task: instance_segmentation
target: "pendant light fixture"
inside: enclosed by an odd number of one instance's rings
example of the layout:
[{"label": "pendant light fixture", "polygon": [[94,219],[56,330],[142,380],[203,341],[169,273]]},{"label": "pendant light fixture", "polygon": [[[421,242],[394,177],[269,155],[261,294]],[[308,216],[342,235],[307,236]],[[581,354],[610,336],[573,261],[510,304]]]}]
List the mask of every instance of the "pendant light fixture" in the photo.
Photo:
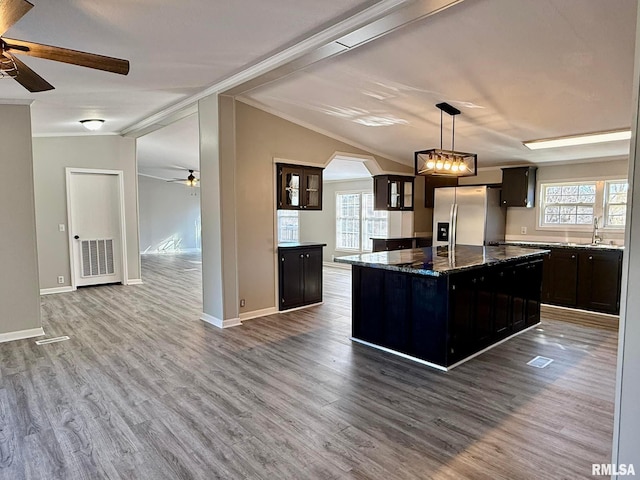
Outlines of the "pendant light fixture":
[{"label": "pendant light fixture", "polygon": [[[458,109],[445,102],[436,105],[440,110],[440,148],[420,151],[415,152],[414,156],[415,160],[415,175],[430,176],[447,176],[456,177],[477,175],[477,154],[471,153],[459,152],[455,151],[454,145],[455,135],[455,116],[461,113]],[[452,131],[451,150],[443,150],[443,111],[452,117]]]}]

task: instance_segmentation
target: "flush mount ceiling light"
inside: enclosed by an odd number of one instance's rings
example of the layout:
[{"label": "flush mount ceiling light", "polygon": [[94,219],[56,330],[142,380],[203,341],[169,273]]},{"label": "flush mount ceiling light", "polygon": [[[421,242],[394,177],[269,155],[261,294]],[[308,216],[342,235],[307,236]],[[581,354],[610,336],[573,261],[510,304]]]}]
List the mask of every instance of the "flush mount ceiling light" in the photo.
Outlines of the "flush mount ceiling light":
[{"label": "flush mount ceiling light", "polygon": [[103,125],[105,121],[101,119],[86,119],[80,121],[84,128],[91,131],[96,131],[102,128],[102,124]]},{"label": "flush mount ceiling light", "polygon": [[[430,176],[449,176],[456,177],[477,175],[477,154],[471,153],[459,152],[454,150],[455,125],[455,116],[461,113],[458,109],[446,103],[440,103],[435,106],[441,110],[440,119],[440,148],[415,152],[415,175]],[[443,111],[452,116],[452,133],[451,150],[443,150],[442,146],[443,130]]]},{"label": "flush mount ceiling light", "polygon": [[571,146],[576,146],[614,141],[627,140],[631,138],[631,132],[628,128],[623,130],[618,130],[585,134],[567,136],[554,138],[535,140],[523,142],[523,145],[532,150],[544,149]]}]

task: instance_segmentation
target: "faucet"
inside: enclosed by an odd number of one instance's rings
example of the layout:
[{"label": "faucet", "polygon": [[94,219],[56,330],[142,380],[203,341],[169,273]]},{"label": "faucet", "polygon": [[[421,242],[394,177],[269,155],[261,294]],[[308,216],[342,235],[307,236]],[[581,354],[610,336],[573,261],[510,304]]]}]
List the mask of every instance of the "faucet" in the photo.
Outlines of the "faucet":
[{"label": "faucet", "polygon": [[598,217],[594,217],[593,229],[592,236],[592,242],[591,240],[592,245],[597,245],[601,243],[602,242],[602,238],[599,234],[598,229]]}]

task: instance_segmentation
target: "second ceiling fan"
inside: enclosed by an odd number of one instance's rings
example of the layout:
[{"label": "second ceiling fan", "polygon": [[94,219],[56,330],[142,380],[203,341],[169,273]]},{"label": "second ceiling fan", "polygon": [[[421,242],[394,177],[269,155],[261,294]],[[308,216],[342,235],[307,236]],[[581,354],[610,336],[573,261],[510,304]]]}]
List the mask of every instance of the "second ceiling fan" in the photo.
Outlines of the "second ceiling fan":
[{"label": "second ceiling fan", "polygon": [[12,77],[30,92],[40,92],[54,89],[55,88],[20,60],[16,55],[26,55],[105,71],[123,75],[127,75],[129,71],[129,64],[127,60],[42,44],[3,37],[4,33],[34,7],[28,0],[0,0],[0,77],[5,76]]}]

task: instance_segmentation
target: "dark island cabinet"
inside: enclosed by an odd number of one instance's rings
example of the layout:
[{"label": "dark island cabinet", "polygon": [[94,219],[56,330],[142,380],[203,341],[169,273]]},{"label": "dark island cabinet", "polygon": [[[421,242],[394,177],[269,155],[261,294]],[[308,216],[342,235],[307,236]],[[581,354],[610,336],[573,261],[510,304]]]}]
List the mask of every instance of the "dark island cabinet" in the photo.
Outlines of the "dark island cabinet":
[{"label": "dark island cabinet", "polygon": [[597,249],[574,249],[556,248],[551,250],[544,263],[543,291],[542,298],[544,303],[605,313],[614,314],[619,314],[622,264],[622,251],[618,250],[609,251]]},{"label": "dark island cabinet", "polygon": [[451,366],[505,338],[539,322],[542,258],[538,257],[522,261],[510,262],[437,277],[358,266],[352,266],[353,298],[352,330],[353,338],[398,352],[441,366]]},{"label": "dark island cabinet", "polygon": [[322,168],[283,164],[277,164],[277,209],[299,210],[301,209],[314,210],[322,210]]},{"label": "dark island cabinet", "polygon": [[401,211],[412,211],[414,207],[414,177],[391,175],[379,175],[373,177],[374,181],[374,210]]},{"label": "dark island cabinet", "polygon": [[321,302],[322,298],[322,246],[308,246],[310,247],[286,248],[279,248],[279,309],[284,310]]},{"label": "dark island cabinet", "polygon": [[501,202],[502,206],[509,207],[522,207],[531,208],[535,206],[536,173],[537,167],[517,167],[513,168],[502,168],[502,179]]}]

